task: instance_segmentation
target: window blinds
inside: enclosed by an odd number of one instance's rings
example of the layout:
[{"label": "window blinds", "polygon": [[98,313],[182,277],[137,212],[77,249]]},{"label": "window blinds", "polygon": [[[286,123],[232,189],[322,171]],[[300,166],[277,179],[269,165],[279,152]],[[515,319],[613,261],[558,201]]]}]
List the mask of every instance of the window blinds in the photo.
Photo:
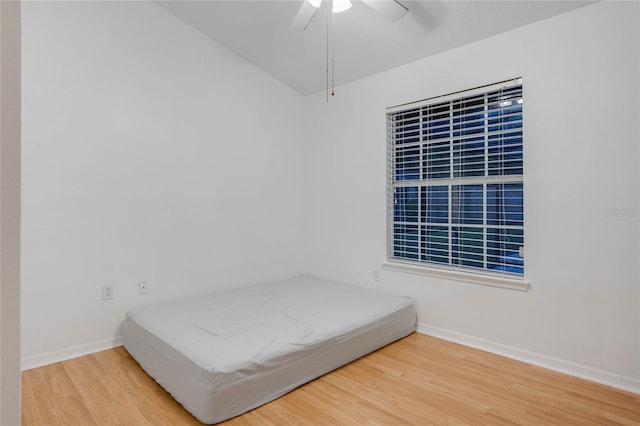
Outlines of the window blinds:
[{"label": "window blinds", "polygon": [[389,158],[388,259],[438,266],[468,269],[496,274],[522,276],[524,272],[523,143],[523,103],[522,80],[518,79],[388,109],[387,116]]}]

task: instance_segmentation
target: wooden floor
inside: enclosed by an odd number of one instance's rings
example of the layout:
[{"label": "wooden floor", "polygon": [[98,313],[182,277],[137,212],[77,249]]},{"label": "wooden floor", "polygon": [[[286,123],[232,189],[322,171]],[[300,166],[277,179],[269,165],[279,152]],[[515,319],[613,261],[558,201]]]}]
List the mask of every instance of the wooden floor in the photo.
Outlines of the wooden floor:
[{"label": "wooden floor", "polygon": [[[250,425],[460,425],[602,425],[613,424],[640,425],[640,396],[579,379],[424,335],[412,334],[406,338],[309,383],[281,398],[222,424],[229,426]],[[23,425],[88,425],[195,425],[200,424],[151,379],[122,347],[23,372]]]}]

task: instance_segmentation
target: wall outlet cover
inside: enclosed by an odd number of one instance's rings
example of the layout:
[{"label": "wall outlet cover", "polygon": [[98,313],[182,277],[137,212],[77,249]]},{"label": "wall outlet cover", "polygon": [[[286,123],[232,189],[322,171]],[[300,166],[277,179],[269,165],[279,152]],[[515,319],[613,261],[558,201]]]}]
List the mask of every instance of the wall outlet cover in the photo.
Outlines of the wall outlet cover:
[{"label": "wall outlet cover", "polygon": [[113,299],[114,295],[114,289],[112,284],[106,284],[102,286],[102,300],[109,300]]}]

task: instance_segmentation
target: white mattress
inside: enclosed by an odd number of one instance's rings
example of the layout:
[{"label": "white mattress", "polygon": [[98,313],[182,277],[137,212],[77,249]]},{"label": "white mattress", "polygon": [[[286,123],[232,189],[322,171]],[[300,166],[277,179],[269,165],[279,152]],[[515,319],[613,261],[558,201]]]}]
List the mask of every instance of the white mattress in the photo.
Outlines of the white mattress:
[{"label": "white mattress", "polygon": [[415,327],[415,312],[411,299],[309,277],[300,278],[212,294],[202,297],[134,309],[127,314],[123,332],[125,349],[140,363],[141,367],[202,423],[217,423],[248,411],[272,400],[307,382],[411,333]]}]

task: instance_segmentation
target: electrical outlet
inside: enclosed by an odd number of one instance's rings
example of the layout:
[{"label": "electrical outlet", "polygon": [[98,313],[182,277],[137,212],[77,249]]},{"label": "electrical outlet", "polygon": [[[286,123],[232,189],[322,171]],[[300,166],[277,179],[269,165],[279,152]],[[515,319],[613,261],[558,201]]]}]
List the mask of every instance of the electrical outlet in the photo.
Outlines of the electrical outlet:
[{"label": "electrical outlet", "polygon": [[114,295],[114,291],[113,286],[112,284],[106,284],[102,286],[102,300],[108,300],[113,299]]},{"label": "electrical outlet", "polygon": [[381,277],[380,276],[380,271],[379,269],[375,269],[374,271],[373,269],[373,280],[376,281],[380,281]]},{"label": "electrical outlet", "polygon": [[147,281],[138,281],[138,294],[141,295],[145,295],[149,293],[149,282]]}]

